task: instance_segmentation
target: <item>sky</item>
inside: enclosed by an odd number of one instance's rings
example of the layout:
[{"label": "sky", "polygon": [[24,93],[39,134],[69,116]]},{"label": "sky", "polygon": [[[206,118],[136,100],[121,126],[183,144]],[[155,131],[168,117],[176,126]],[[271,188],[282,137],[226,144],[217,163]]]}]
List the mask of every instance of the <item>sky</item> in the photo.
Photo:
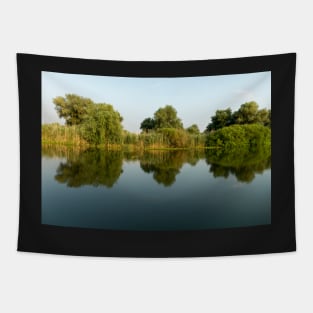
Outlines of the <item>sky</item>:
[{"label": "sky", "polygon": [[177,115],[182,121],[185,128],[193,124],[197,124],[202,132],[209,123],[216,110],[225,109],[229,107],[235,112],[244,102],[255,101],[259,104],[259,108],[271,108],[271,72],[262,72],[243,74],[170,78],[141,78],[104,76],[42,72],[42,123],[50,123],[57,122],[64,125],[64,120],[58,117],[53,102],[53,98],[71,93],[90,98],[97,103],[110,103],[122,116],[124,129],[136,133],[140,132],[140,124],[146,117],[152,117],[156,110],[167,105],[172,105],[177,111]]}]

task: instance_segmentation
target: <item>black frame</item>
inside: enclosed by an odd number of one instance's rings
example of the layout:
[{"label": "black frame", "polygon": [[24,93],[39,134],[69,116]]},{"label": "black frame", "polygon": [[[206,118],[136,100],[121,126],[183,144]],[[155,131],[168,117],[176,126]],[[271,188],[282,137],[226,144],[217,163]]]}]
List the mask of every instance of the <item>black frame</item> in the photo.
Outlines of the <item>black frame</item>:
[{"label": "black frame", "polygon": [[[180,257],[213,256],[283,252],[296,251],[294,196],[294,94],[296,59],[296,53],[276,55],[216,60],[176,61],[111,61],[45,56],[17,53],[20,121],[20,203],[18,251],[91,256],[148,257]],[[272,160],[271,189],[272,221],[270,225],[225,229],[217,229],[190,231],[120,231],[53,226],[41,224],[41,71],[112,76],[145,77],[185,77],[233,74],[271,71],[272,125]]]}]

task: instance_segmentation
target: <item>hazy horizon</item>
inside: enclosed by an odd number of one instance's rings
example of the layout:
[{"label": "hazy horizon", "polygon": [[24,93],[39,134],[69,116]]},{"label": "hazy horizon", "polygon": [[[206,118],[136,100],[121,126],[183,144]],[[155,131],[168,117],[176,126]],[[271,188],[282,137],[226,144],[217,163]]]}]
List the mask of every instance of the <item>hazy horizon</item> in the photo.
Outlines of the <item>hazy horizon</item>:
[{"label": "hazy horizon", "polygon": [[185,128],[193,124],[197,124],[202,132],[211,120],[211,116],[215,114],[216,110],[230,108],[235,112],[244,102],[255,101],[259,104],[259,108],[271,108],[271,72],[263,72],[240,74],[209,76],[162,78],[139,78],[56,73],[52,72],[42,72],[42,124],[58,122],[64,125],[64,119],[60,119],[57,114],[53,102],[53,98],[67,94],[75,94],[92,99],[94,102],[109,103],[123,116],[123,129],[138,133],[140,129],[140,124],[146,117],[152,117],[157,109],[166,105],[172,105],[177,111],[177,115],[182,121]]}]

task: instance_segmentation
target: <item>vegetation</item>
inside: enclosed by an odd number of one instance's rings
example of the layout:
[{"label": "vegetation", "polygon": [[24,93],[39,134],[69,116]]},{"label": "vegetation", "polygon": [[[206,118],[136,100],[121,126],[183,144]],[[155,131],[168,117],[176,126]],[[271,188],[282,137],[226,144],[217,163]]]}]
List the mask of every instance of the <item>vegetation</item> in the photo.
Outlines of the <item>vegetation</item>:
[{"label": "vegetation", "polygon": [[255,174],[260,173],[271,167],[270,150],[261,150],[251,153],[239,153],[239,151],[203,150],[192,149],[186,150],[176,150],[172,151],[164,150],[115,151],[96,148],[83,148],[76,146],[69,147],[60,145],[44,145],[42,152],[43,157],[59,157],[66,159],[61,162],[58,167],[54,178],[58,182],[74,188],[86,185],[111,187],[115,184],[123,173],[123,159],[127,162],[139,161],[141,169],[146,173],[152,176],[157,183],[166,187],[171,186],[176,180],[177,175],[179,175],[184,164],[195,166],[199,160],[204,159],[208,165],[208,172],[212,173],[214,177],[226,178],[232,175],[240,182],[250,182],[255,178]]},{"label": "vegetation", "polygon": [[211,123],[209,123],[206,129],[207,132],[220,129],[229,126],[236,124],[241,124],[239,125],[248,124],[259,124],[265,126],[271,126],[271,110],[263,109],[259,110],[256,102],[253,101],[242,104],[238,111],[232,112],[230,108],[223,110],[217,110],[215,115],[211,117]]},{"label": "vegetation", "polygon": [[214,132],[210,133],[207,137],[206,145],[224,149],[225,150],[240,150],[241,153],[246,152],[250,152],[254,151],[271,146],[271,132],[270,128],[257,124],[245,124],[243,125],[231,125],[231,126],[222,128]]},{"label": "vegetation", "polygon": [[82,97],[74,94],[66,94],[65,97],[57,97],[52,100],[55,105],[56,110],[60,118],[64,118],[67,125],[71,126],[72,125],[77,125],[81,124],[83,120],[88,114],[89,109],[91,108],[94,103],[91,99]]},{"label": "vegetation", "polygon": [[64,126],[57,123],[42,125],[42,144],[54,144],[105,147],[109,149],[129,151],[153,149],[182,149],[209,148],[221,151],[226,150],[230,151],[237,150],[241,153],[252,152],[265,147],[270,147],[271,141],[271,111],[266,109],[259,109],[258,104],[254,102],[243,103],[237,111],[232,112],[230,108],[216,111],[205,131],[201,133],[198,126],[194,124],[184,129],[183,124],[176,111],[172,106],[168,105],[158,109],[152,117],[145,118],[140,124],[141,134],[135,134],[123,129],[122,124],[123,119],[119,112],[114,109],[112,105],[104,103],[94,103],[91,99],[72,94],[66,94],[65,97],[57,97],[53,99],[58,116],[66,121]]},{"label": "vegetation", "polygon": [[66,162],[61,162],[57,169],[57,172],[54,179],[60,183],[64,183],[71,187],[79,187],[83,185],[101,186],[112,187],[118,179],[122,172],[122,156],[120,151],[110,151],[110,153],[101,153],[99,150],[90,148],[75,155],[68,157]]},{"label": "vegetation", "polygon": [[75,125],[71,126],[64,126],[57,123],[50,124],[46,124],[42,125],[41,131],[41,135],[42,143],[46,145],[54,144],[67,145],[88,145],[88,143],[81,135],[79,130],[79,126]]},{"label": "vegetation", "polygon": [[89,143],[95,145],[99,145],[104,143],[108,144],[117,143],[121,143],[122,131],[122,126],[121,124],[122,118],[118,112],[113,109],[113,106],[106,104],[94,104],[88,111],[88,115],[83,119],[81,124],[80,131],[81,136]]}]

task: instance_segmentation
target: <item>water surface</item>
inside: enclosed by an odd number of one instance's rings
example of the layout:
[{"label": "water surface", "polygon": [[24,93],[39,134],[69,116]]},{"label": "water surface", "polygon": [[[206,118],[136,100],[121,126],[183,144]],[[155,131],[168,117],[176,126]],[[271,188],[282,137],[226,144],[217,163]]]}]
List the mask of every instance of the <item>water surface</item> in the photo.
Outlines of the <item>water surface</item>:
[{"label": "water surface", "polygon": [[106,151],[99,149],[80,150],[63,147],[44,147],[42,151],[42,223],[51,225],[120,230],[197,230],[262,225],[271,223],[271,168],[270,157],[256,153],[242,156],[238,155],[217,154],[209,151],[199,151],[195,150],[134,152]]}]

